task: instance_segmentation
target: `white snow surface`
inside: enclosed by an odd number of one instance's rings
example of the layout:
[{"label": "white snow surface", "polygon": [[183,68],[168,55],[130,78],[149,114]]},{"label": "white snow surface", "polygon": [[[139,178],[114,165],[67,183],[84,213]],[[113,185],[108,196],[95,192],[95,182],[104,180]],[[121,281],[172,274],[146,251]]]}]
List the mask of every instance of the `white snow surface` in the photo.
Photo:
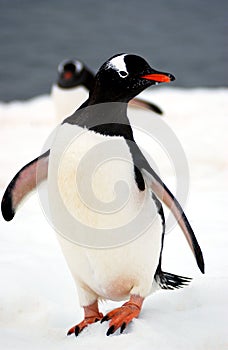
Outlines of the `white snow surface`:
[{"label": "white snow surface", "polygon": [[[217,350],[228,349],[228,261],[227,257],[228,237],[228,156],[227,132],[228,128],[228,90],[224,88],[216,89],[179,89],[163,88],[146,92],[142,96],[158,104],[165,112],[163,119],[172,129],[180,140],[189,163],[191,185],[187,204],[185,211],[193,227],[204,254],[206,269],[205,276],[200,273],[185,239],[177,226],[165,239],[165,246],[163,254],[163,270],[194,278],[192,282],[187,288],[174,291],[159,291],[146,299],[139,318],[134,320],[121,336],[118,332],[108,338],[105,334],[108,328],[107,322],[94,324],[83,331],[76,339],[73,335],[67,338],[66,333],[69,328],[82,320],[83,313],[79,305],[75,286],[56,239],[55,234],[42,212],[37,195],[31,196],[18,211],[13,221],[9,223],[0,218],[0,278],[1,282],[0,295],[0,349],[51,349],[55,350],[86,349],[93,349],[170,350],[186,349],[197,350]],[[0,191],[1,197],[8,183],[20,168],[38,155],[45,140],[55,125],[54,110],[50,96],[40,96],[28,101],[20,101],[8,103],[0,103],[0,143],[1,147],[0,160]],[[172,174],[167,166],[163,163],[161,173],[162,178],[172,190]],[[120,304],[109,301],[100,304],[101,311],[105,313]],[[151,148],[148,153],[154,153]]]}]

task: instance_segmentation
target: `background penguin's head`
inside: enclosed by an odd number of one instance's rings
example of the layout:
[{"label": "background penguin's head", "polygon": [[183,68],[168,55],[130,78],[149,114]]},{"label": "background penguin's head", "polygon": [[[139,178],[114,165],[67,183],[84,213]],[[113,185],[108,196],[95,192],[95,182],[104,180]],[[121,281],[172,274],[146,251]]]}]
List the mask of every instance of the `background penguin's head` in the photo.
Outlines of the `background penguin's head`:
[{"label": "background penguin's head", "polygon": [[[73,60],[65,60],[60,63],[58,67],[58,74],[57,85],[62,88],[64,89],[68,89],[76,87],[80,85],[83,85],[87,87],[88,83],[88,81],[92,80],[91,84],[94,80],[93,75],[85,65],[84,63],[79,60],[74,59],[76,60],[71,59]],[[92,83],[89,87],[92,88]]]},{"label": "background penguin's head", "polygon": [[131,54],[119,54],[112,57],[103,64],[96,75],[94,88],[91,94],[92,99],[98,102],[116,102],[114,101],[127,102],[145,89],[152,85],[164,82],[169,82],[175,80],[175,77],[169,73],[161,72],[154,70],[142,57]]}]

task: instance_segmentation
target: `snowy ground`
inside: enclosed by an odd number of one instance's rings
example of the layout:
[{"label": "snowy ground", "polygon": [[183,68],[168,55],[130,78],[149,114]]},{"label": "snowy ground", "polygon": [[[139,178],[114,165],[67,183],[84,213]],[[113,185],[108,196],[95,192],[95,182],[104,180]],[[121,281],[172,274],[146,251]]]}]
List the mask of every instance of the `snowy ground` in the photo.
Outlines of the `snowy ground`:
[{"label": "snowy ground", "polygon": [[[202,90],[164,89],[154,89],[151,100],[163,108],[166,113],[164,119],[171,127],[181,142],[189,162],[191,184],[186,213],[194,229],[204,254],[206,265],[206,274],[202,276],[198,270],[193,257],[178,226],[165,239],[164,270],[193,277],[193,281],[188,288],[176,291],[161,291],[147,298],[141,314],[122,335],[106,336],[107,323],[93,325],[84,331],[77,339],[73,336],[66,337],[67,330],[82,319],[82,311],[78,305],[77,295],[74,284],[52,230],[42,213],[37,195],[32,196],[21,208],[12,222],[7,223],[0,219],[0,277],[1,281],[0,296],[0,349],[95,349],[152,349],[177,350],[181,349],[208,350],[217,350],[228,349],[228,264],[227,255],[228,237],[227,233],[228,183],[227,133],[228,127],[227,89]],[[1,149],[0,162],[1,166],[0,181],[1,196],[6,185],[19,168],[38,155],[45,139],[55,124],[54,110],[49,95],[24,102],[0,103],[0,139]],[[101,309],[104,313],[113,308],[114,301],[101,304]],[[168,168],[164,167],[167,176],[162,172],[163,180],[171,181]]]}]

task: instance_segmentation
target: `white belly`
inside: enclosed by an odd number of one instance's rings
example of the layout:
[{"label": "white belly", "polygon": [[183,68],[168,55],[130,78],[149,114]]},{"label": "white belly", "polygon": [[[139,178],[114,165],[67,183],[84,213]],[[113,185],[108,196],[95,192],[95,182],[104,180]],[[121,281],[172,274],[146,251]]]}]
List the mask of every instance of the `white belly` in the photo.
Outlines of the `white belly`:
[{"label": "white belly", "polygon": [[[144,297],[150,292],[155,271],[157,267],[160,253],[162,228],[161,221],[149,190],[140,192],[135,181],[133,164],[131,154],[125,140],[120,137],[106,137],[65,123],[59,130],[58,140],[50,154],[48,182],[50,209],[54,225],[60,234],[58,238],[72,274],[78,287],[81,305],[90,304],[90,293],[106,299],[119,300],[126,298],[131,293],[140,295]],[[66,148],[66,135],[78,135]],[[93,233],[93,239],[89,238],[88,231]],[[139,217],[138,224],[133,224],[136,217]],[[108,151],[107,155],[102,154],[102,150]],[[114,187],[122,182],[121,188]],[[149,225],[143,225],[147,219]],[[141,215],[143,207],[143,214],[141,222]],[[111,229],[111,235],[107,235]],[[106,240],[106,233],[109,240]],[[110,152],[111,156],[107,156]],[[69,218],[73,218],[72,222]]]},{"label": "white belly", "polygon": [[84,291],[88,289],[101,299],[108,299],[116,301],[124,300],[131,294],[139,295],[145,297],[151,293],[153,280],[158,263],[161,246],[161,224],[159,218],[148,231],[134,241],[120,247],[109,249],[99,249],[86,248],[76,245],[59,235],[58,237],[62,250],[75,281],[78,288],[80,301],[82,306],[91,304],[95,300],[90,300],[87,294],[81,292],[80,288]]}]

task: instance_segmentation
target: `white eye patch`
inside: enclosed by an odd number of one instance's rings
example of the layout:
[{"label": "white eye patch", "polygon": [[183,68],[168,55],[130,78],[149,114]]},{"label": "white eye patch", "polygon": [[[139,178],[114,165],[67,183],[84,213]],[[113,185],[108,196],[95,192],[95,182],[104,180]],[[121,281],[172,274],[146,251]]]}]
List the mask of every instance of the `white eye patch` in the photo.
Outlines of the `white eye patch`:
[{"label": "white eye patch", "polygon": [[126,65],[124,61],[124,56],[125,58],[126,54],[122,54],[122,55],[117,56],[110,60],[107,65],[107,69],[110,68],[116,70],[121,78],[126,78],[129,74],[127,70],[127,69]]},{"label": "white eye patch", "polygon": [[58,72],[60,73],[64,72],[65,68],[63,68],[67,65],[70,65],[75,66],[75,71],[79,73],[83,70],[83,66],[82,62],[78,61],[79,60],[72,61],[74,60],[65,60],[61,62],[58,67]]},{"label": "white eye patch", "polygon": [[76,69],[77,72],[81,72],[83,68],[83,64],[79,61],[75,60],[77,61],[74,61],[74,62]]}]

